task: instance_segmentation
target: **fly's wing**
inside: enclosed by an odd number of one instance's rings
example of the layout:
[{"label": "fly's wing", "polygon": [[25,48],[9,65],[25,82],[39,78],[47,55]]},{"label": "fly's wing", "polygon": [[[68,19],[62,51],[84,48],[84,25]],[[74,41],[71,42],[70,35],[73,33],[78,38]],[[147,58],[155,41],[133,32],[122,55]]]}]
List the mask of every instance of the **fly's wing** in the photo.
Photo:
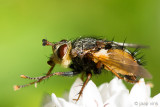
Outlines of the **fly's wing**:
[{"label": "fly's wing", "polygon": [[137,63],[136,60],[134,60],[132,56],[128,53],[123,50],[116,49],[112,49],[108,50],[103,49],[99,51],[92,54],[92,58],[95,63],[99,61],[103,63],[104,64],[106,69],[108,68],[108,69],[112,71],[112,70],[117,73],[119,73],[123,75],[129,75],[133,76],[133,75],[145,78],[152,78],[151,74],[144,68]]},{"label": "fly's wing", "polygon": [[149,46],[141,45],[137,44],[125,43],[113,42],[112,43],[119,46],[121,46],[133,48],[149,48]]}]

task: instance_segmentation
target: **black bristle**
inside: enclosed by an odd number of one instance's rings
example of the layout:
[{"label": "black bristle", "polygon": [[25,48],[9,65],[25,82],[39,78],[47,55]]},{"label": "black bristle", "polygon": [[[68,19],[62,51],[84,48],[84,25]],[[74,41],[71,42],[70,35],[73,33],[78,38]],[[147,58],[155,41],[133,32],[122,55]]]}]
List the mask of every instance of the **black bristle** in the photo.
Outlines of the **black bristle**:
[{"label": "black bristle", "polygon": [[[133,52],[130,51],[133,58],[137,61],[138,64],[143,66],[146,65],[145,57],[144,59],[145,55],[142,55],[142,52],[140,52],[141,49],[140,48],[136,48]],[[138,57],[139,55],[140,57]],[[140,54],[141,54],[141,55]]]},{"label": "black bristle", "polygon": [[112,43],[114,41],[115,37],[113,37],[112,39]]},{"label": "black bristle", "polygon": [[122,50],[124,50],[125,49],[124,44],[125,43],[127,38],[125,38],[123,43]]},{"label": "black bristle", "polygon": [[146,65],[146,62],[143,54],[142,56],[136,59],[138,64],[140,65],[144,65],[142,66]]},{"label": "black bristle", "polygon": [[145,55],[142,55],[142,56],[137,59],[145,60],[144,59]]},{"label": "black bristle", "polygon": [[136,48],[132,53],[131,51],[131,55],[134,57],[138,56],[140,53],[139,54],[140,48]]}]

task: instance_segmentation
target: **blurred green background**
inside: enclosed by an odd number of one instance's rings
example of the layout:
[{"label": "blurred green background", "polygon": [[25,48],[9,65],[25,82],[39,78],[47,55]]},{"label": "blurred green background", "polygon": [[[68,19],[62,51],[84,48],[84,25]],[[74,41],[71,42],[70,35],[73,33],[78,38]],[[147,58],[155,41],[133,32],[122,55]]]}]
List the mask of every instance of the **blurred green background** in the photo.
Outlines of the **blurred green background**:
[{"label": "blurred green background", "polygon": [[[142,44],[151,46],[150,48],[143,51],[144,54],[147,61],[147,66],[145,66],[148,70],[153,75],[153,79],[151,80],[154,84],[154,88],[152,88],[152,97],[160,92],[160,55],[160,51],[159,47],[160,43],[160,0],[0,0],[0,72],[0,82],[1,86],[0,91],[0,107],[37,107],[41,106],[42,99],[45,93],[51,94],[53,91],[58,97],[62,97],[63,93],[68,89],[68,92],[72,84],[77,77],[58,77],[56,76],[49,79],[42,83],[38,84],[38,88],[34,88],[34,86],[27,87],[22,89],[18,91],[13,91],[13,85],[18,84],[25,84],[30,82],[29,80],[21,79],[19,76],[23,74],[30,76],[40,76],[44,74],[48,71],[49,67],[46,62],[47,62],[48,58],[52,52],[51,47],[43,47],[41,42],[43,38],[47,38],[50,41],[56,42],[62,39],[73,39],[85,35],[93,35],[102,36],[110,41],[114,36],[115,40],[122,43],[127,36],[126,42]],[[108,82],[114,77],[109,73],[103,73],[102,75],[93,77],[94,82],[99,85],[103,82]],[[65,69],[58,65],[54,68],[54,72],[63,71],[69,71],[69,69]],[[134,85],[126,83],[124,83],[130,88]]]}]

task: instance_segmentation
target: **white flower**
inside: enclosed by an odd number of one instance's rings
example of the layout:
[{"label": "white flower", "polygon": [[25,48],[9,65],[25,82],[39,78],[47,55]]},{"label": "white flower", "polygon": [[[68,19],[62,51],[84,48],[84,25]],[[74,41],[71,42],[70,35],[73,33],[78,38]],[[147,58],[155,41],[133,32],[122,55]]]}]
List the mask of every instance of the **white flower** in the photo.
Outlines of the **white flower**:
[{"label": "white flower", "polygon": [[83,93],[79,100],[76,102],[72,99],[76,99],[78,98],[78,94],[81,88],[83,83],[81,79],[79,77],[74,83],[71,88],[69,95],[69,101],[64,100],[66,99],[61,98],[57,98],[55,94],[53,93],[51,97],[52,100],[43,107],[160,107],[160,94],[157,95],[152,98],[150,96],[150,86],[146,84],[145,85],[144,79],[141,79],[140,82],[135,84],[129,94],[129,91],[124,85],[120,79],[116,78],[112,79],[110,83],[106,83],[102,84],[98,89],[95,84],[90,80],[84,89]]}]

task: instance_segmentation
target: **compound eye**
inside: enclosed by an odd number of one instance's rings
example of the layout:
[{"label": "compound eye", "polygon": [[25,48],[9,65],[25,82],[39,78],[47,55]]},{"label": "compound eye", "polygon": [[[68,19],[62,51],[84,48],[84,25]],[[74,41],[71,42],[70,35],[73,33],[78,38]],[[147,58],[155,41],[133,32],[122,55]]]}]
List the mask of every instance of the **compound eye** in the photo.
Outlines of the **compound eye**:
[{"label": "compound eye", "polygon": [[61,45],[58,50],[57,53],[58,56],[61,60],[63,58],[67,51],[67,45],[65,44],[63,45]]}]

